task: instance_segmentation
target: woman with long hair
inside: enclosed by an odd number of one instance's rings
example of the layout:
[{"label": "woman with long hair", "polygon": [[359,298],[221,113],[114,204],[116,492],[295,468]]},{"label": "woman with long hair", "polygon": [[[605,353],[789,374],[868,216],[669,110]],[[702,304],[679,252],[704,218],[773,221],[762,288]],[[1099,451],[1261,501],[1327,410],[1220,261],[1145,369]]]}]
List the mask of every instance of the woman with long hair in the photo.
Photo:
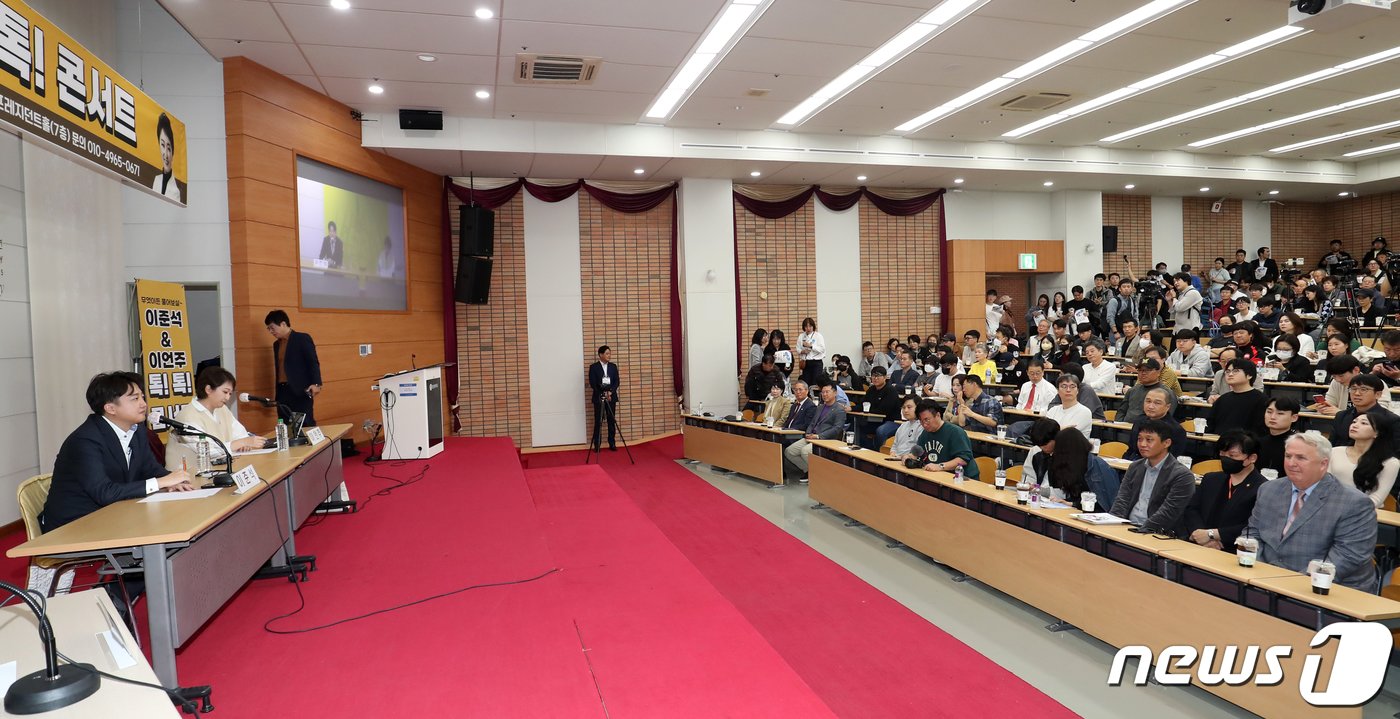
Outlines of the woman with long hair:
[{"label": "woman with long hair", "polygon": [[1048,295],[1041,293],[1033,306],[1029,308],[1026,314],[1026,324],[1028,333],[1032,331],[1036,326],[1037,322],[1042,318],[1047,318],[1050,305],[1050,299]]},{"label": "woman with long hair", "polygon": [[1378,509],[1383,505],[1386,497],[1390,495],[1400,469],[1400,459],[1394,458],[1395,418],[1387,410],[1376,407],[1357,416],[1348,428],[1348,435],[1354,444],[1346,447],[1333,447],[1330,458],[1329,470],[1340,482],[1353,486],[1368,496]]},{"label": "woman with long hair", "polygon": [[[1306,321],[1295,312],[1290,311],[1282,314],[1279,318],[1279,337],[1285,335],[1293,335],[1298,343],[1295,349],[1299,354],[1308,355],[1315,351],[1315,341],[1308,333]],[[1275,345],[1277,340],[1276,336]]]},{"label": "woman with long hair", "polygon": [[1051,322],[1065,316],[1066,312],[1065,308],[1066,300],[1065,294],[1060,291],[1056,291],[1046,315]]},{"label": "woman with long hair", "polygon": [[1052,491],[1053,498],[1077,505],[1081,493],[1090,489],[1086,480],[1092,448],[1091,444],[1078,429],[1071,428],[1062,428],[1055,436],[1054,449],[1048,458],[1046,477],[1041,486],[1048,486]]},{"label": "woman with long hair", "polygon": [[786,341],[784,333],[778,329],[773,329],[769,334],[769,341],[768,350],[775,354],[777,367],[785,378],[790,378],[795,360],[795,356],[791,348]]},{"label": "woman with long hair", "polygon": [[751,345],[749,351],[749,358],[748,369],[761,363],[764,352],[764,347],[768,338],[768,333],[763,328],[759,328],[754,331],[751,340]]}]

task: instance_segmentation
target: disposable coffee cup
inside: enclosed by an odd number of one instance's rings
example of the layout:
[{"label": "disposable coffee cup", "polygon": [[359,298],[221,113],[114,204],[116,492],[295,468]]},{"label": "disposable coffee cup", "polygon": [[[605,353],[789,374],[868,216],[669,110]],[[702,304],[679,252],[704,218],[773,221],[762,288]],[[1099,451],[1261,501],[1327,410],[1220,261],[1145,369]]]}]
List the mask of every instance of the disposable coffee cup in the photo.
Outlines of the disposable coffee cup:
[{"label": "disposable coffee cup", "polygon": [[1261,475],[1267,480],[1273,480],[1278,478],[1279,474],[1276,469],[1264,468],[1259,470]]},{"label": "disposable coffee cup", "polygon": [[862,403],[862,411],[869,414],[871,407],[871,403],[867,401]]},{"label": "disposable coffee cup", "polygon": [[1205,433],[1208,425],[1208,420],[1204,418],[1194,418],[1193,421],[1194,431],[1199,434]]},{"label": "disposable coffee cup", "polygon": [[1089,440],[1093,453],[1098,454],[1102,443],[1102,440],[1095,438]]},{"label": "disposable coffee cup", "polygon": [[1325,383],[1327,379],[1327,372],[1324,370],[1315,370],[1314,375],[1315,383],[1320,384]]},{"label": "disposable coffee cup", "polygon": [[772,415],[765,417],[764,422],[765,426],[772,428],[775,424],[775,419]]},{"label": "disposable coffee cup", "polygon": [[1007,479],[1006,474],[1004,470],[997,470],[994,477],[994,485],[996,490],[1004,490],[1006,485]]},{"label": "disposable coffee cup", "polygon": [[1017,504],[1021,505],[1025,505],[1029,502],[1030,494],[1030,485],[1024,482],[1022,482],[1017,484],[1016,488],[1017,496]]},{"label": "disposable coffee cup", "polygon": [[1005,439],[1007,434],[1007,429],[1006,425],[998,425],[996,428],[996,436],[1000,439]]},{"label": "disposable coffee cup", "polygon": [[1097,496],[1095,492],[1089,491],[1085,491],[1081,493],[1080,504],[1082,511],[1091,513],[1095,510],[1097,501]]},{"label": "disposable coffee cup", "polygon": [[1313,560],[1309,565],[1313,593],[1321,595],[1328,595],[1335,577],[1336,571],[1335,565],[1325,560]]},{"label": "disposable coffee cup", "polygon": [[1238,565],[1248,567],[1254,566],[1257,557],[1258,541],[1256,538],[1242,536],[1236,539],[1236,544]]},{"label": "disposable coffee cup", "polygon": [[847,445],[855,446],[855,432],[845,432],[845,441]]},{"label": "disposable coffee cup", "polygon": [[1177,458],[1180,464],[1184,467],[1189,470],[1191,469],[1192,458],[1188,456],[1182,456]]},{"label": "disposable coffee cup", "polygon": [[1113,386],[1115,396],[1116,395],[1122,395],[1124,390],[1124,383],[1120,382],[1115,382]]}]

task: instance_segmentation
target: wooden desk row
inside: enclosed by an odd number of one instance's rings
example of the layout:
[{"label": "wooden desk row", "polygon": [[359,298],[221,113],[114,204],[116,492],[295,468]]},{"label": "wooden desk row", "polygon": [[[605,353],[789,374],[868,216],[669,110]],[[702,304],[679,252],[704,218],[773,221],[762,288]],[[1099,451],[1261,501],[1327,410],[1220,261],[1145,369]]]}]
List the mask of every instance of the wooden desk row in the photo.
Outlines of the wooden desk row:
[{"label": "wooden desk row", "polygon": [[162,684],[178,687],[175,653],[270,558],[274,566],[285,566],[296,553],[294,532],[344,480],[338,439],[350,431],[351,424],[322,426],[326,440],[314,446],[294,447],[287,451],[236,458],[233,469],[254,466],[263,482],[241,495],[228,487],[209,497],[161,502],[120,501],[8,550],[8,557],[56,556],[70,558],[106,558],[114,563],[119,555],[138,559],[145,574],[152,663]]},{"label": "wooden desk row", "polygon": [[[1323,712],[1304,703],[1296,687],[1305,655],[1317,652],[1330,657],[1332,649],[1313,650],[1308,645],[1316,629],[1336,621],[1376,621],[1400,627],[1400,602],[1337,586],[1329,596],[1312,595],[1308,578],[1290,570],[1263,564],[1241,568],[1230,554],[1179,541],[1132,533],[1124,526],[1092,526],[1069,518],[1076,510],[1032,508],[1015,504],[1015,494],[974,480],[956,484],[950,474],[907,469],[876,452],[848,450],[841,442],[815,441],[808,490],[813,499],[1114,646],[1147,645],[1157,652],[1171,645],[1212,646],[1291,645],[1295,651],[1283,662],[1286,680],[1273,686],[1201,686],[1206,690],[1262,716],[1315,716]],[[1360,717],[1360,708],[1327,709],[1328,716]]]}]

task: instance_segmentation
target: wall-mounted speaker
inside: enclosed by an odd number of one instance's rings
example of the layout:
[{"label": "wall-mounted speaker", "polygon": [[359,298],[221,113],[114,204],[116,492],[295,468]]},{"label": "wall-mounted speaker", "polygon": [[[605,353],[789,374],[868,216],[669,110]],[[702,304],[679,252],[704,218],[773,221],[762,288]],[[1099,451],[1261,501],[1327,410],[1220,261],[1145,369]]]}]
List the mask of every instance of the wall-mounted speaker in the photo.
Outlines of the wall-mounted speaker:
[{"label": "wall-mounted speaker", "polygon": [[399,124],[401,130],[430,130],[439,131],[443,129],[443,115],[441,111],[431,110],[399,109]]},{"label": "wall-mounted speaker", "polygon": [[1102,243],[1103,253],[1108,254],[1113,254],[1118,252],[1118,226],[1102,226]]},{"label": "wall-mounted speaker", "polygon": [[488,304],[491,274],[493,261],[488,258],[462,256],[459,261],[456,283],[454,290],[455,299],[459,302],[477,305]]},{"label": "wall-mounted speaker", "polygon": [[494,212],[483,207],[463,205],[459,209],[459,257],[472,256],[489,257],[493,255],[494,241]]}]

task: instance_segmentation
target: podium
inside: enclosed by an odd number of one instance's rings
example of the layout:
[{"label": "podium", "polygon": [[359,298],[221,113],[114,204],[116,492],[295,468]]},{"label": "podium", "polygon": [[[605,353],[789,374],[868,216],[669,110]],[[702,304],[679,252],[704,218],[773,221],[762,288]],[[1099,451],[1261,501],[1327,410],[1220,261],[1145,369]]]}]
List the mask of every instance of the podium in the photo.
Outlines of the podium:
[{"label": "podium", "polygon": [[387,375],[379,380],[378,387],[385,436],[381,456],[385,460],[427,459],[441,452],[444,447],[442,364]]}]

